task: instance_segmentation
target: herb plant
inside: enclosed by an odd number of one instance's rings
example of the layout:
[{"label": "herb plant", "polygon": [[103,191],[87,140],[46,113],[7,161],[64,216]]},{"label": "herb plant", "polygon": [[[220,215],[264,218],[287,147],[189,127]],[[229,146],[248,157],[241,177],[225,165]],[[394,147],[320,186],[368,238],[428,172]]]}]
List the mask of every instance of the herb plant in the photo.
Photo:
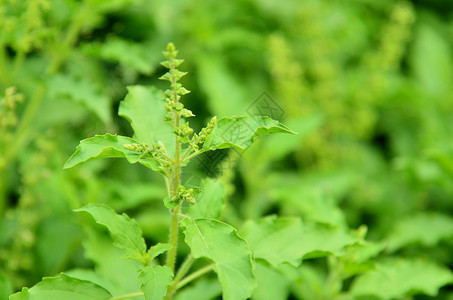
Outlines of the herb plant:
[{"label": "herb plant", "polygon": [[[369,300],[374,299],[451,300],[453,216],[453,154],[451,128],[453,112],[451,14],[449,1],[365,0],[339,1],[306,0],[272,1],[195,1],[92,0],[0,0],[0,300],[18,299],[143,299],[148,288],[161,295],[174,290],[173,300],[203,300],[250,295],[252,300]],[[191,72],[180,80],[193,92],[187,95],[180,87],[171,88],[197,116],[174,103],[174,95],[163,95],[167,81],[157,81],[163,72],[161,49],[170,39],[180,46],[189,60],[182,65]],[[253,147],[243,150],[256,135],[276,129],[255,126],[263,120],[252,118],[223,118],[236,115],[254,115],[258,112],[284,124],[299,135],[273,134],[253,141]],[[232,257],[227,252],[210,252],[199,242],[200,232],[222,250],[232,247],[245,255]],[[170,195],[175,183],[176,133],[179,138],[181,172],[175,198]],[[177,247],[171,247],[168,240],[174,211],[178,221]],[[73,168],[61,168],[81,139],[100,134],[83,142],[66,167],[90,160]],[[233,257],[242,272],[228,283]],[[174,128],[173,111],[180,111],[180,129]],[[174,250],[174,270],[166,263]],[[228,245],[223,247],[222,236],[229,236]],[[114,156],[127,159],[95,159]],[[232,288],[243,289],[232,296]],[[206,125],[204,137],[199,129]],[[250,252],[253,270],[250,276]]]},{"label": "herb plant", "polygon": [[[108,134],[82,140],[76,151],[66,163],[64,168],[70,168],[81,163],[101,158],[116,157],[124,157],[131,163],[139,163],[163,175],[169,195],[162,201],[171,213],[170,231],[168,243],[159,243],[148,248],[142,236],[141,230],[135,221],[126,215],[118,215],[109,207],[103,204],[90,204],[75,211],[90,213],[97,223],[104,225],[110,232],[115,245],[125,251],[123,258],[136,260],[141,263],[138,279],[141,283],[141,292],[113,297],[107,290],[91,282],[77,279],[63,274],[57,277],[46,278],[36,286],[14,295],[11,299],[85,299],[120,299],[142,295],[147,299],[171,299],[178,290],[193,280],[212,270],[216,272],[223,291],[223,299],[246,299],[251,296],[255,284],[253,272],[254,266],[253,254],[244,239],[240,237],[234,227],[218,220],[221,210],[220,193],[214,192],[200,199],[197,197],[202,188],[211,189],[219,184],[214,181],[205,181],[205,186],[198,188],[186,188],[181,183],[181,168],[196,156],[207,151],[234,147],[240,150],[246,149],[256,137],[273,133],[292,133],[288,128],[278,122],[267,117],[235,117],[219,119],[213,117],[199,133],[195,133],[186,119],[195,115],[180,102],[182,97],[190,92],[178,82],[186,73],[177,69],[184,61],[177,58],[178,52],[171,42],[164,53],[167,59],[160,64],[170,70],[159,79],[170,81],[170,88],[163,93],[153,87],[137,86],[129,87],[127,96],[120,106],[119,115],[125,117],[131,124],[134,130],[134,138]],[[186,243],[191,250],[184,262],[175,270],[178,245],[178,234],[180,225],[184,231]],[[211,263],[187,275],[194,261],[200,258],[207,258]],[[243,134],[239,137],[228,139],[228,130],[239,129]],[[159,265],[155,259],[165,252],[167,257],[165,265]]]}]

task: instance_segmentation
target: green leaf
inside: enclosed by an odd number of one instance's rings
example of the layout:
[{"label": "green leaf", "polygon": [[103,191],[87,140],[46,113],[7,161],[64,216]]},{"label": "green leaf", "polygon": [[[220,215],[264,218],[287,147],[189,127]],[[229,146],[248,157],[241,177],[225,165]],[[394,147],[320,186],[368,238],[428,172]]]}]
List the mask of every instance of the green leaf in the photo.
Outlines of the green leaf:
[{"label": "green leaf", "polygon": [[438,213],[419,213],[417,214],[406,217],[398,221],[387,239],[389,251],[394,251],[411,244],[419,243],[425,246],[435,246],[439,241],[453,237],[453,218],[449,216]]},{"label": "green leaf", "polygon": [[84,211],[92,215],[97,223],[106,226],[111,234],[114,241],[114,245],[127,251],[127,258],[136,259],[146,264],[146,245],[142,236],[142,232],[140,228],[134,220],[129,218],[126,214],[119,215],[112,209],[106,205],[102,204],[90,204],[74,211],[80,212]]},{"label": "green leaf", "polygon": [[228,300],[237,300],[246,299],[251,296],[255,283],[253,271],[253,265],[252,254],[245,241],[239,237],[235,229],[229,225],[216,220],[202,219],[195,220],[188,218],[181,219],[181,224],[184,229],[185,240],[191,249],[192,254],[195,258],[204,257],[212,260],[215,264],[215,268],[221,285],[223,290],[223,299]]},{"label": "green leaf", "polygon": [[142,283],[141,288],[144,294],[146,300],[161,300],[166,294],[167,288],[172,282],[173,273],[169,267],[156,265],[142,268],[138,280]]},{"label": "green leaf", "polygon": [[[74,269],[67,271],[65,271],[65,274],[73,278],[86,281],[89,281],[104,288],[105,289],[114,296],[115,296],[115,287],[113,283],[107,278],[98,272],[92,269],[84,269],[76,268],[78,269]],[[117,249],[115,248],[115,250],[119,250]]]},{"label": "green leaf", "polygon": [[119,110],[118,114],[129,121],[134,131],[134,138],[141,143],[146,143],[150,145],[162,141],[166,147],[167,151],[171,154],[173,154],[175,141],[173,131],[170,125],[163,121],[165,114],[163,95],[161,91],[153,87],[137,86],[128,86],[128,93],[125,98],[120,104]]},{"label": "green leaf", "polygon": [[10,296],[10,300],[86,300],[96,300],[109,299],[111,298],[111,294],[101,287],[91,282],[77,279],[68,276],[64,274],[60,274],[59,276],[43,278],[42,282],[29,289],[24,287],[21,292],[15,294]]},{"label": "green leaf", "polygon": [[78,164],[101,158],[109,158],[124,157],[131,163],[139,162],[148,167],[157,171],[158,163],[150,158],[144,158],[140,159],[140,153],[138,152],[128,150],[123,147],[124,144],[129,144],[138,143],[137,141],[131,138],[117,135],[106,134],[104,135],[97,135],[94,137],[82,140],[77,148],[75,153],[68,159],[64,166],[65,169],[70,168]]},{"label": "green leaf", "polygon": [[453,274],[447,268],[441,267],[430,261],[418,260],[394,259],[389,259],[377,264],[377,269],[366,273],[358,277],[354,282],[351,289],[351,293],[356,296],[375,296],[381,299],[400,299],[407,295],[417,294],[421,293],[431,296],[436,296],[439,288],[448,283],[453,282]]},{"label": "green leaf", "polygon": [[162,254],[171,249],[173,247],[169,244],[165,243],[158,243],[150,248],[148,251],[149,256],[149,260],[151,261],[155,258],[161,254]]},{"label": "green leaf", "polygon": [[273,265],[277,266],[283,263],[289,263],[296,266],[300,264],[303,258],[311,258],[325,256],[333,254],[341,254],[344,247],[355,243],[356,239],[341,229],[314,223],[305,224],[305,226],[299,218],[278,218],[275,216],[270,216],[257,221],[251,221],[247,222],[241,231],[241,235],[246,239],[256,258],[260,258],[264,259]]},{"label": "green leaf", "polygon": [[219,180],[211,178],[203,180],[202,185],[203,185],[202,190],[203,191],[200,199],[197,199],[197,203],[189,208],[187,214],[195,219],[200,218],[210,218],[214,219],[219,217],[224,206],[224,200],[226,191],[223,183]]},{"label": "green leaf", "polygon": [[238,117],[224,118],[218,121],[216,126],[203,145],[201,152],[212,150],[234,147],[240,150],[244,150],[252,144],[254,139],[259,136],[275,133],[294,133],[284,125],[268,117]]}]

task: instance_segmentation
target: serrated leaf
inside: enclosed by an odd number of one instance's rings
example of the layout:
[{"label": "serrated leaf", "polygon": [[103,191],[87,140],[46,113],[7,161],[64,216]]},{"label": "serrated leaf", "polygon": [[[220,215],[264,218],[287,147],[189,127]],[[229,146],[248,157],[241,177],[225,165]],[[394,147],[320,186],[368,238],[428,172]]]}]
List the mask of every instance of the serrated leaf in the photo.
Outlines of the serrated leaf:
[{"label": "serrated leaf", "polygon": [[161,300],[166,294],[167,288],[172,282],[173,273],[169,267],[156,265],[142,268],[138,280],[142,283],[141,288],[144,294],[146,300]]},{"label": "serrated leaf", "polygon": [[166,147],[167,151],[172,154],[174,150],[174,137],[173,130],[170,125],[163,121],[165,114],[163,95],[161,91],[153,87],[137,86],[128,86],[128,93],[125,98],[120,104],[119,110],[118,114],[129,121],[134,131],[134,139],[138,140],[141,143],[146,143],[150,145],[162,141]]},{"label": "serrated leaf", "polygon": [[253,251],[256,258],[264,259],[273,265],[277,266],[283,263],[289,263],[296,266],[300,264],[303,258],[309,258],[320,257],[335,254],[341,254],[344,247],[355,243],[356,239],[341,229],[314,223],[307,224],[303,224],[299,218],[278,218],[275,216],[270,216],[257,221],[251,221],[247,222],[241,232],[241,236],[243,236]]},{"label": "serrated leaf", "polygon": [[129,218],[126,214],[119,215],[112,209],[106,205],[102,204],[91,204],[76,210],[78,212],[89,212],[97,223],[106,226],[111,234],[114,241],[114,245],[127,251],[127,257],[136,259],[143,262],[146,254],[146,245],[142,236],[142,232],[140,228],[134,220]]},{"label": "serrated leaf", "polygon": [[64,166],[65,169],[70,168],[79,164],[101,158],[110,158],[125,157],[129,163],[134,163],[138,162],[156,171],[159,165],[155,160],[147,158],[140,158],[141,153],[128,150],[122,146],[125,144],[131,144],[138,143],[137,141],[131,138],[117,135],[106,134],[104,135],[97,135],[94,137],[82,140],[78,146],[74,154],[67,161]]},{"label": "serrated leaf", "polygon": [[449,216],[438,213],[419,213],[415,215],[411,215],[398,221],[387,239],[389,251],[394,251],[408,245],[415,243],[419,243],[425,246],[435,246],[439,241],[453,237],[453,218]]},{"label": "serrated leaf", "polygon": [[193,218],[210,218],[214,219],[219,217],[224,205],[224,199],[226,191],[224,186],[221,181],[211,178],[203,180],[202,185],[203,185],[202,190],[203,191],[202,196],[198,199],[196,204],[191,206],[188,210],[187,214]]},{"label": "serrated leaf", "polygon": [[245,241],[239,237],[235,229],[231,226],[225,223],[216,220],[202,219],[195,220],[188,218],[181,219],[181,226],[184,228],[185,240],[191,249],[192,256],[196,258],[204,257],[210,259],[215,263],[215,267],[223,292],[223,299],[228,300],[237,300],[246,299],[251,296],[255,283],[253,271],[253,265],[252,254]]},{"label": "serrated leaf", "polygon": [[354,282],[351,289],[351,293],[356,296],[375,296],[381,299],[400,299],[409,294],[424,294],[432,296],[436,296],[440,287],[448,283],[453,282],[453,275],[447,268],[441,267],[430,261],[418,260],[394,259],[389,259],[377,264],[377,269],[366,273],[358,277]]},{"label": "serrated leaf", "polygon": [[212,150],[234,147],[240,150],[244,150],[251,145],[256,137],[268,134],[277,133],[295,133],[279,122],[268,117],[251,117],[245,116],[243,117],[239,117],[223,118],[217,122],[216,126],[213,131],[206,140],[201,150],[202,152]]},{"label": "serrated leaf", "polygon": [[21,292],[15,294],[10,296],[10,300],[89,300],[96,300],[109,299],[111,298],[111,294],[101,287],[91,282],[70,277],[64,274],[60,274],[59,276],[43,278],[42,282],[29,289],[24,287]]}]

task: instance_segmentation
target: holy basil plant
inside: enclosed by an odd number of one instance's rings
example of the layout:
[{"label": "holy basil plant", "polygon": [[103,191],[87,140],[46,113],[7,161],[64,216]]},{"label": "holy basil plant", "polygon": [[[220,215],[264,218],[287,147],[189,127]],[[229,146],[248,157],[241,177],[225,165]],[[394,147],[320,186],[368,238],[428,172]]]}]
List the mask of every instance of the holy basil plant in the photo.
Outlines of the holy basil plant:
[{"label": "holy basil plant", "polygon": [[[165,178],[168,194],[163,203],[169,210],[171,220],[169,241],[148,247],[142,235],[142,231],[135,220],[124,214],[120,215],[107,205],[92,203],[75,211],[90,214],[96,222],[106,227],[110,233],[116,247],[124,250],[124,258],[140,261],[137,279],[141,284],[139,292],[123,295],[112,295],[107,286],[62,274],[56,277],[48,277],[30,289],[25,288],[20,292],[11,296],[11,300],[28,299],[44,300],[85,299],[124,299],[138,297],[148,299],[171,299],[185,285],[210,271],[215,271],[222,289],[223,298],[227,300],[237,300],[250,298],[256,284],[254,273],[254,255],[249,245],[233,226],[218,220],[222,209],[224,188],[218,180],[206,179],[201,187],[186,188],[181,183],[181,170],[190,160],[204,152],[227,148],[247,149],[258,136],[276,133],[294,133],[285,126],[269,117],[235,117],[219,119],[214,116],[200,132],[194,133],[187,120],[195,115],[179,101],[189,92],[178,81],[188,73],[177,70],[184,60],[176,58],[178,52],[171,42],[164,53],[167,59],[160,64],[170,70],[159,79],[170,81],[170,88],[163,92],[154,87],[142,86],[129,86],[127,95],[120,105],[118,114],[129,121],[134,131],[134,136],[130,137],[108,134],[95,136],[81,141],[75,152],[66,163],[64,168],[70,168],[82,163],[102,158],[125,157],[129,163],[139,163],[160,174]],[[185,236],[184,240],[191,252],[183,263],[177,265],[178,233],[181,227]],[[211,262],[188,274],[193,262],[200,258]],[[160,265],[155,258],[166,253],[166,265]],[[201,201],[197,201],[201,189],[206,190]]]}]

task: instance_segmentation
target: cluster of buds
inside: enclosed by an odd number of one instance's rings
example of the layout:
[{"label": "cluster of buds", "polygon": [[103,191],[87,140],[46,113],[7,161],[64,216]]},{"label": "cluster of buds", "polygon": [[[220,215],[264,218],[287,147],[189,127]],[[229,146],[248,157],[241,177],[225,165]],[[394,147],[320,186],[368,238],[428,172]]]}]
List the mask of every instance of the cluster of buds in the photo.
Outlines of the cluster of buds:
[{"label": "cluster of buds", "polygon": [[164,200],[165,205],[169,208],[173,208],[177,206],[183,202],[186,202],[190,204],[195,204],[196,202],[196,197],[200,191],[198,188],[194,188],[186,189],[184,186],[180,185],[177,190],[174,196],[170,198],[170,196],[165,199]]},{"label": "cluster of buds", "polygon": [[190,124],[186,123],[174,130],[174,132],[179,138],[182,143],[188,143],[189,141],[189,136],[192,135],[193,131],[193,129],[188,125]]},{"label": "cluster of buds", "polygon": [[197,151],[199,147],[198,145],[204,143],[210,134],[211,134],[215,127],[217,123],[217,118],[214,116],[209,122],[206,127],[202,128],[202,129],[198,134],[194,134],[190,142],[190,147],[196,151]]},{"label": "cluster of buds", "polygon": [[140,157],[140,158],[144,158],[148,155],[154,158],[159,158],[163,159],[167,157],[166,149],[165,148],[164,144],[160,141],[156,144],[154,144],[150,146],[148,144],[144,143],[138,144],[139,143],[128,144],[124,144],[123,147],[128,150],[136,152],[142,153]]},{"label": "cluster of buds", "polygon": [[175,198],[176,202],[182,202],[184,201],[189,203],[190,204],[195,204],[196,202],[195,198],[196,194],[196,190],[193,188],[188,189],[186,190],[184,186],[182,186],[182,185],[178,187],[177,193]]},{"label": "cluster of buds", "polygon": [[181,59],[175,59],[178,53],[173,43],[169,43],[167,47],[167,51],[162,52],[167,59],[160,64],[169,69],[169,71],[159,78],[162,80],[166,80],[170,82],[170,89],[166,90],[164,94],[166,104],[164,106],[167,112],[168,113],[164,116],[164,120],[170,123],[174,128],[174,132],[179,138],[181,142],[185,143],[189,142],[189,137],[194,131],[189,127],[188,123],[179,126],[177,121],[181,117],[187,118],[195,116],[194,115],[191,110],[185,109],[183,104],[179,102],[183,95],[190,93],[190,91],[184,88],[178,81],[188,73],[176,69],[185,61]]},{"label": "cluster of buds", "polygon": [[1,132],[11,127],[14,127],[17,123],[17,119],[16,112],[17,103],[23,102],[23,95],[17,93],[16,87],[10,87],[6,89],[5,97],[1,100],[0,113],[0,126]]}]

